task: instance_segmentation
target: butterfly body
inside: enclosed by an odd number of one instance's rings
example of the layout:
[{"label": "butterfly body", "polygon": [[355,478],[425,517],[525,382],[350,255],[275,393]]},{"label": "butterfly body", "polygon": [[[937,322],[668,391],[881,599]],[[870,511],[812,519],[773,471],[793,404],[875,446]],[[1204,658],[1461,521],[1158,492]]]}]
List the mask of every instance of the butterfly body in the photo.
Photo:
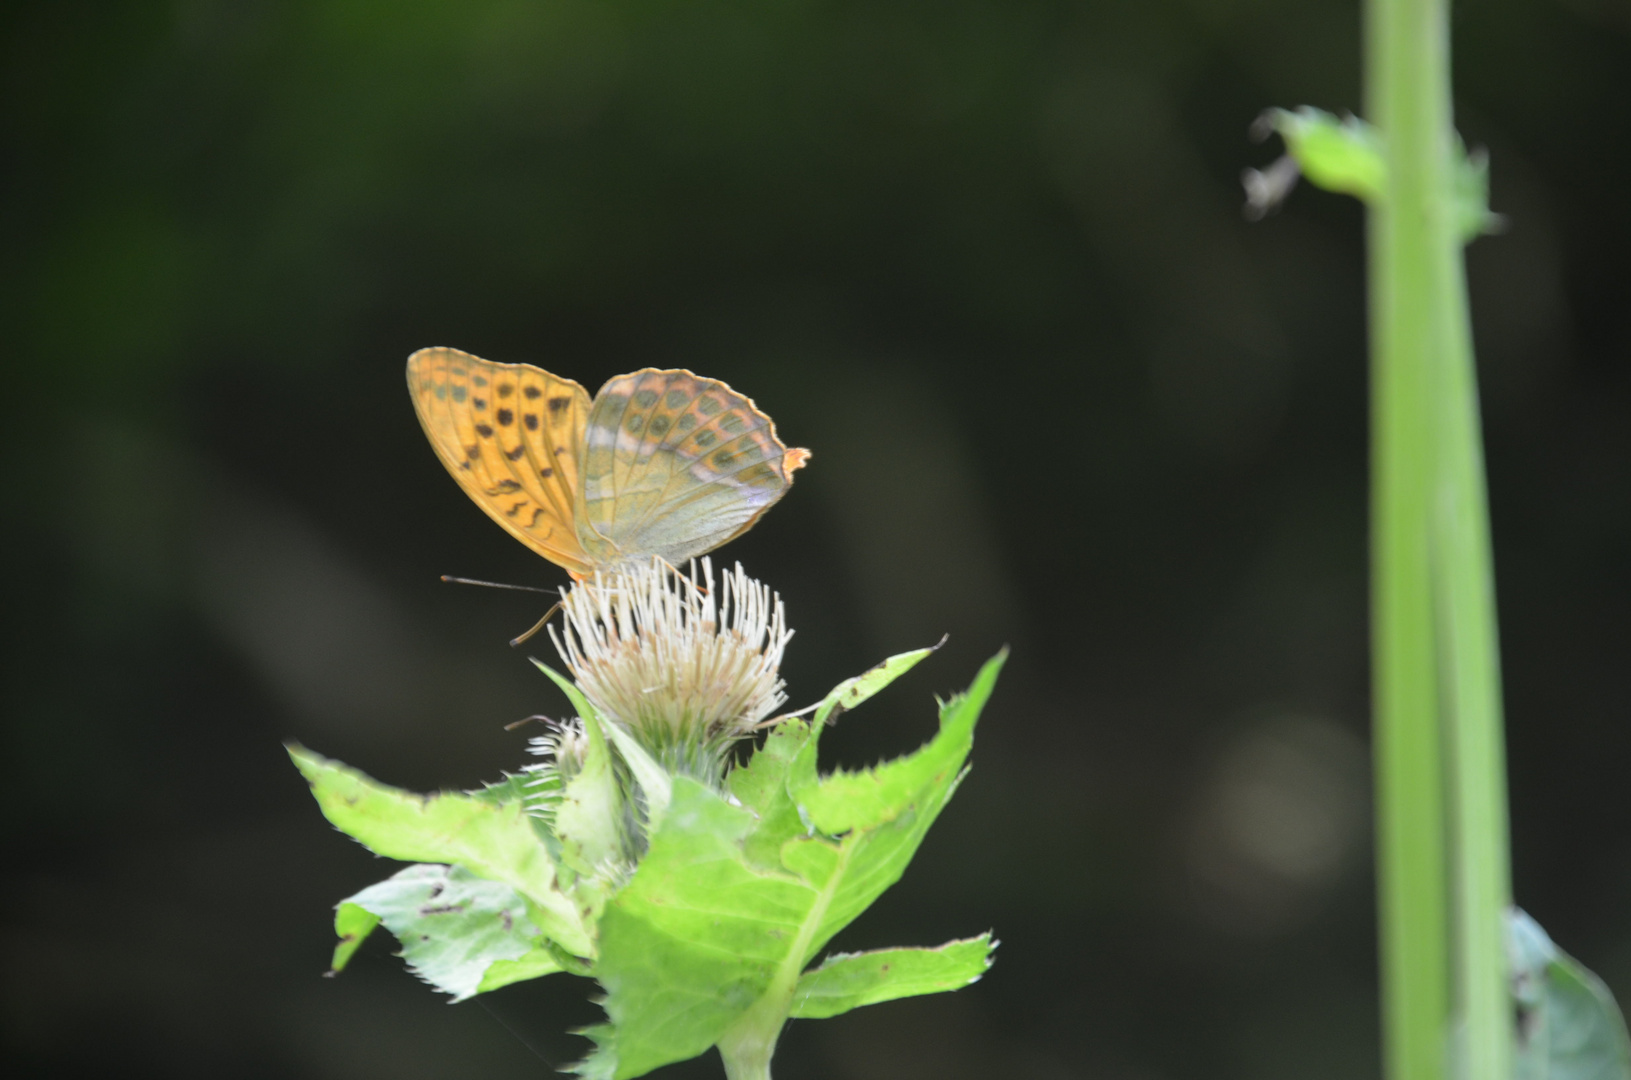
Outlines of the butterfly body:
[{"label": "butterfly body", "polygon": [[658,556],[677,566],[722,544],[749,528],[787,491],[792,472],[807,462],[808,451],[782,445],[768,416],[724,383],[681,370],[645,369],[611,379],[592,400],[581,385],[525,364],[496,364],[450,348],[417,351],[408,361],[408,383],[419,418],[440,459],[473,500],[512,535],[577,578],[633,560]]}]

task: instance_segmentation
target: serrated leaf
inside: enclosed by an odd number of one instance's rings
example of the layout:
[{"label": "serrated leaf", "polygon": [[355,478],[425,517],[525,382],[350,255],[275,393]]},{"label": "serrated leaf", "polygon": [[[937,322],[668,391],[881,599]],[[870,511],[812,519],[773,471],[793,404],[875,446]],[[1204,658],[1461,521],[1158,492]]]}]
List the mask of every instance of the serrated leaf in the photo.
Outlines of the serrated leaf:
[{"label": "serrated leaf", "polygon": [[488,967],[475,993],[484,993],[509,985],[565,970],[547,944],[532,948],[528,953],[514,960],[501,959],[494,962]]},{"label": "serrated leaf", "polygon": [[959,989],[978,980],[990,968],[994,946],[990,932],[975,938],[952,941],[936,948],[900,948],[828,956],[821,966],[804,973],[797,983],[790,1013],[791,1018],[819,1019],[832,1017],[862,1006],[905,997]]},{"label": "serrated leaf", "polygon": [[380,920],[378,916],[352,903],[343,902],[337,906],[334,927],[338,939],[331,962],[331,971],[336,973],[344,970],[351,958],[379,924]]},{"label": "serrated leaf", "polygon": [[942,643],[889,657],[861,675],[843,681],[830,692],[816,708],[813,723],[818,730],[842,713],[853,709],[894,681],[940,647]]},{"label": "serrated leaf", "polygon": [[733,795],[759,818],[756,826],[743,842],[748,859],[758,865],[774,869],[781,869],[781,847],[789,839],[809,833],[789,790],[793,764],[813,738],[813,725],[797,719],[783,721],[771,730],[764,743],[746,764],[733,770],[727,779]]},{"label": "serrated leaf", "polygon": [[586,1080],[615,1080],[618,1059],[617,1050],[617,1031],[612,1024],[598,1024],[578,1029],[574,1033],[590,1039],[595,1043],[595,1050],[582,1060],[564,1067],[561,1071],[578,1075]]},{"label": "serrated leaf", "polygon": [[1537,923],[1523,911],[1514,909],[1508,915],[1507,937],[1517,1015],[1514,1080],[1631,1080],[1631,1039],[1615,998],[1601,980],[1556,946]]},{"label": "serrated leaf", "polygon": [[1006,657],[1004,653],[986,663],[967,693],[954,698],[941,709],[939,735],[927,746],[913,754],[858,772],[837,772],[813,784],[806,784],[792,792],[818,829],[832,836],[887,820],[911,808],[910,794],[958,770],[972,743],[972,731]]},{"label": "serrated leaf", "polygon": [[421,796],[382,784],[355,770],[295,745],[288,746],[291,757],[310,784],[321,809],[331,823],[381,856],[410,862],[451,864],[463,867],[476,876],[512,886],[534,902],[542,932],[576,955],[594,956],[594,943],[576,903],[561,887],[551,853],[534,830],[534,824],[518,803],[493,804],[475,797],[447,792]]},{"label": "serrated leaf", "polygon": [[497,986],[562,970],[536,942],[541,934],[528,918],[528,905],[522,895],[509,885],[480,878],[462,868],[419,863],[342,901],[341,909],[359,909],[377,918],[398,938],[404,958],[417,976],[460,1001]]},{"label": "serrated leaf", "polygon": [[598,1049],[580,1066],[583,1075],[623,1080],[704,1052],[749,1011],[766,1014],[776,1026],[787,1016],[801,971],[827,941],[899,877],[959,779],[974,723],[1003,662],[1001,655],[986,665],[970,692],[943,707],[940,733],[920,751],[868,773],[888,770],[881,789],[899,797],[899,803],[885,808],[874,790],[864,811],[841,838],[797,836],[782,843],[779,867],[752,856],[744,842],[762,823],[755,811],[775,801],[775,775],[800,760],[811,739],[800,745],[798,729],[790,727],[760,770],[743,779],[744,805],[735,805],[690,778],[675,777],[670,807],[635,875],[604,909],[596,974],[606,991],[605,1007],[615,1030],[597,1035]]}]

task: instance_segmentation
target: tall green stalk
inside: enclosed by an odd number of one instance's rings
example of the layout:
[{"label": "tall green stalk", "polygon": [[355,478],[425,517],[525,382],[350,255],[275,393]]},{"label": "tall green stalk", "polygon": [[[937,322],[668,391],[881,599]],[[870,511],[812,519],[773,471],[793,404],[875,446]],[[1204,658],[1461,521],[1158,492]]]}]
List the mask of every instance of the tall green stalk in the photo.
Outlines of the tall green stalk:
[{"label": "tall green stalk", "polygon": [[1448,1071],[1452,1012],[1457,1022],[1456,1055],[1470,1080],[1505,1080],[1510,1075],[1511,1021],[1501,921],[1510,896],[1496,631],[1476,392],[1454,179],[1460,150],[1452,117],[1448,12],[1446,0],[1372,0],[1367,9],[1367,111],[1384,138],[1387,161],[1385,188],[1372,203],[1370,227],[1374,434],[1374,635],[1381,940],[1386,1070],[1389,1080],[1437,1080]]},{"label": "tall green stalk", "polygon": [[1440,484],[1434,510],[1434,579],[1438,614],[1444,712],[1454,795],[1451,874],[1454,885],[1454,961],[1458,1011],[1464,1021],[1466,1077],[1505,1080],[1512,1072],[1513,1010],[1505,942],[1505,915],[1511,904],[1508,814],[1497,622],[1476,373],[1467,308],[1463,264],[1458,248],[1448,265],[1459,302],[1439,365]]}]

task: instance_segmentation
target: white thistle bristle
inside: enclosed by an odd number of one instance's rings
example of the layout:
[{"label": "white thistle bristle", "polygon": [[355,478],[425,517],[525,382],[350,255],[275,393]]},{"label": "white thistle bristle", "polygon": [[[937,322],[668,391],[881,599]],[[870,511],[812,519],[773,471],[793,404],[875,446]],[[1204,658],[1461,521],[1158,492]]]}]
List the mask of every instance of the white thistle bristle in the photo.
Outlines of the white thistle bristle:
[{"label": "white thistle bristle", "polygon": [[552,640],[580,688],[603,716],[623,726],[670,768],[715,779],[731,742],[752,730],[786,700],[778,668],[792,633],[787,627],[783,601],[766,586],[747,576],[739,564],[716,583],[710,559],[683,575],[660,560],[618,568],[572,586],[563,599],[564,629],[549,628]]},{"label": "white thistle bristle", "polygon": [[581,717],[563,722],[549,721],[549,733],[528,739],[530,754],[550,758],[556,766],[573,773],[582,760],[587,746],[587,738]]},{"label": "white thistle bristle", "polygon": [[523,801],[528,812],[547,820],[551,819],[561,796],[562,788],[581,770],[587,746],[587,738],[582,719],[561,722],[551,721],[549,733],[529,739],[529,752],[547,760],[525,766],[521,771],[530,778],[523,784],[526,788],[538,790],[527,795]]}]

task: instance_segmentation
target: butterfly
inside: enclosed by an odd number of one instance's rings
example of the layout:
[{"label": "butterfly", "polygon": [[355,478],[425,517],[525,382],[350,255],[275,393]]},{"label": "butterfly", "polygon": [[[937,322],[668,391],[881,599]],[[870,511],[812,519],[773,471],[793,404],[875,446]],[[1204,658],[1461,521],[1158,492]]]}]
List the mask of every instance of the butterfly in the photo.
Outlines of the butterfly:
[{"label": "butterfly", "polygon": [[439,458],[470,497],[509,533],[577,579],[654,555],[676,566],[716,548],[750,528],[789,489],[792,473],[809,461],[809,450],[786,447],[777,437],[773,422],[748,399],[722,382],[681,370],[645,369],[610,379],[592,400],[580,384],[530,365],[494,363],[451,348],[426,348],[409,357],[406,375],[418,417]]}]

